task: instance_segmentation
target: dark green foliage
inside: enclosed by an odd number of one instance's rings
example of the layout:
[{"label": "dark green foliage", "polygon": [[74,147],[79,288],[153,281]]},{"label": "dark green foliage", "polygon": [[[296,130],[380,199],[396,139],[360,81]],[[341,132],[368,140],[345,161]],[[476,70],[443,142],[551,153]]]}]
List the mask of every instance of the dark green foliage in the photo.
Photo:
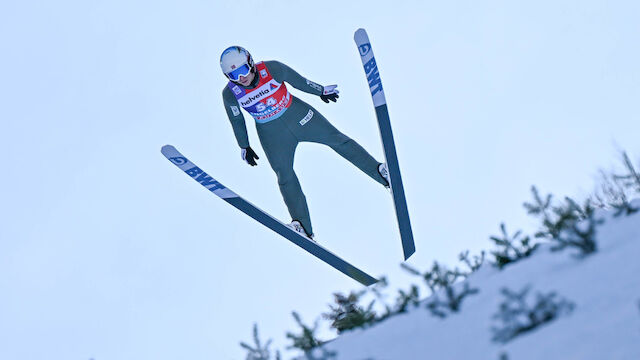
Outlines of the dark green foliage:
[{"label": "dark green foliage", "polygon": [[[342,294],[334,294],[334,299],[336,306],[330,305],[331,311],[322,315],[324,318],[332,321],[331,327],[335,328],[340,333],[355,328],[368,326],[385,320],[388,318],[397,314],[406,312],[410,306],[414,307],[419,305],[419,290],[416,285],[412,285],[408,291],[398,290],[398,294],[394,304],[386,303],[387,295],[382,291],[388,287],[388,280],[382,276],[376,284],[360,292],[353,292],[346,296]],[[368,292],[375,298],[366,307],[359,304]],[[384,308],[384,312],[378,316],[373,309],[374,305]]]},{"label": "dark green foliage", "polygon": [[[435,262],[429,271],[422,273],[403,262],[401,266],[409,272],[422,278],[433,294],[431,299],[427,302],[426,306],[434,316],[445,318],[449,312],[458,312],[460,308],[463,299],[469,295],[478,293],[479,289],[472,289],[467,282],[464,283],[462,291],[456,292],[454,285],[459,278],[463,278],[467,275],[456,269],[451,271]],[[441,300],[438,294],[442,290],[445,295],[445,299]]]},{"label": "dark green foliage", "polygon": [[336,329],[340,333],[344,331],[360,327],[363,327],[374,322],[376,318],[376,313],[372,310],[374,304],[373,300],[365,309],[357,304],[364,292],[354,293],[356,292],[351,292],[348,296],[338,293],[334,293],[334,299],[336,306],[330,305],[331,312],[323,314],[324,318],[332,321],[331,327]]},{"label": "dark green foliage", "polygon": [[598,193],[595,195],[599,205],[603,204],[607,207],[611,207],[616,210],[615,217],[622,215],[630,215],[640,210],[640,209],[631,205],[627,193],[628,191],[640,193],[640,175],[631,162],[626,152],[622,152],[622,159],[628,174],[620,175],[614,175],[610,176],[602,172],[603,181],[601,187],[602,196]]},{"label": "dark green foliage", "polygon": [[384,300],[388,297],[382,292],[388,285],[387,277],[381,277],[378,283],[373,286],[369,287],[369,291],[373,294],[379,305],[384,306],[384,313],[383,313],[375,318],[375,322],[381,322],[394,315],[406,312],[410,306],[415,307],[419,305],[419,290],[416,285],[412,285],[408,291],[398,290],[398,294],[393,305],[390,305]]},{"label": "dark green foliage", "polygon": [[501,223],[500,228],[502,233],[502,237],[492,236],[489,238],[499,247],[498,250],[492,251],[495,259],[495,265],[500,269],[501,269],[508,264],[516,262],[531,255],[537,248],[538,244],[531,246],[529,236],[521,237],[521,231],[517,231],[514,235],[509,236],[504,223]]},{"label": "dark green foliage", "polygon": [[[259,338],[258,332],[258,328],[257,324],[254,324],[253,329],[253,334],[254,346],[251,346],[243,342],[240,343],[240,346],[247,350],[246,360],[271,360],[271,353],[269,347],[272,341],[271,339],[263,346]],[[277,350],[275,360],[280,360],[280,354]]]},{"label": "dark green foliage", "polygon": [[577,220],[578,219],[577,215],[570,211],[564,211],[564,209],[560,207],[552,207],[552,195],[548,194],[543,200],[535,186],[533,186],[531,190],[534,198],[534,203],[524,203],[523,205],[527,210],[528,214],[538,217],[542,220],[542,229],[534,235],[538,238],[542,238],[553,239],[558,237],[560,232],[566,228],[567,228],[568,224]]},{"label": "dark green foliage", "polygon": [[626,168],[629,174],[621,175],[614,175],[614,178],[623,181],[623,184],[626,188],[635,190],[635,191],[640,193],[640,173],[635,169],[626,152],[623,152],[623,161]]},{"label": "dark green foliage", "polygon": [[565,202],[559,206],[551,206],[552,195],[548,195],[543,201],[536,188],[532,186],[532,191],[534,198],[534,203],[525,203],[524,205],[528,213],[541,218],[542,222],[542,229],[536,233],[536,237],[541,238],[545,238],[557,244],[551,249],[555,251],[571,247],[580,250],[579,256],[584,256],[592,253],[597,250],[596,236],[596,227],[604,222],[603,220],[595,217],[595,208],[592,202],[588,199],[583,207],[579,206],[575,201],[568,197],[565,198]]},{"label": "dark green foliage", "polygon": [[602,208],[611,208],[615,209],[614,217],[618,217],[622,215],[630,215],[638,211],[639,209],[631,205],[624,187],[621,183],[622,180],[619,179],[614,176],[610,176],[602,170],[601,172],[601,178],[600,189],[596,190],[592,198],[592,203],[596,206]]},{"label": "dark green foliage", "polygon": [[550,224],[552,223],[552,217],[550,213],[551,203],[552,199],[552,195],[550,194],[547,195],[544,200],[540,196],[538,191],[536,187],[532,186],[531,190],[534,198],[534,203],[529,203],[525,202],[523,205],[529,214],[541,218],[543,222],[543,226],[548,229]]},{"label": "dark green foliage", "polygon": [[579,213],[580,217],[575,221],[568,223],[566,231],[562,231],[557,238],[554,238],[556,245],[550,250],[555,251],[563,250],[567,247],[576,248],[580,250],[579,256],[584,256],[593,253],[597,250],[597,245],[595,237],[596,233],[596,227],[605,221],[595,217],[595,209],[588,201],[585,205],[584,209],[580,209],[575,202],[570,202],[570,206],[566,211],[570,213]]},{"label": "dark green foliage", "polygon": [[437,294],[434,294],[433,298],[427,303],[427,307],[434,316],[443,318],[447,316],[447,311],[454,313],[459,311],[463,300],[466,296],[476,294],[480,291],[476,288],[470,288],[469,283],[464,283],[462,291],[456,292],[451,285],[445,288],[445,299],[441,300]]},{"label": "dark green foliage", "polygon": [[299,349],[306,353],[315,348],[322,345],[322,341],[318,340],[315,336],[315,332],[317,331],[318,324],[317,320],[314,324],[313,327],[309,327],[302,322],[300,317],[298,313],[294,311],[292,314],[297,324],[301,327],[302,331],[300,334],[295,334],[287,331],[286,337],[292,340],[293,344],[287,348],[292,349]]},{"label": "dark green foliage", "polygon": [[527,300],[531,286],[527,286],[517,293],[505,288],[500,291],[505,298],[504,302],[500,304],[498,312],[492,317],[500,322],[499,326],[492,327],[493,336],[492,340],[496,342],[505,343],[522,334],[530,331],[538,327],[555,319],[561,315],[571,313],[576,305],[564,299],[558,299],[557,295],[554,291],[546,294],[537,293],[535,300],[531,306]]},{"label": "dark green foliage", "polygon": [[406,292],[402,290],[399,290],[398,296],[396,300],[395,309],[395,314],[400,313],[405,313],[408,307],[410,306],[414,307],[418,306],[420,301],[419,296],[419,290],[416,285],[412,285],[410,289]]},{"label": "dark green foliage", "polygon": [[469,259],[469,252],[468,250],[459,254],[459,260],[465,263],[468,267],[470,271],[467,275],[474,272],[480,268],[483,265],[485,257],[485,253],[486,252],[482,251],[480,256],[474,255],[473,260]]}]

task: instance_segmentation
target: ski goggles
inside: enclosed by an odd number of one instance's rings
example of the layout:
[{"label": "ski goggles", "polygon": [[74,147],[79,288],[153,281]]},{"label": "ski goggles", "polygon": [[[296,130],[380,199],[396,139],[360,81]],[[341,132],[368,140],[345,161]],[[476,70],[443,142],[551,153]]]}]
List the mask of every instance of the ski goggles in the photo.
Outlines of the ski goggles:
[{"label": "ski goggles", "polygon": [[246,77],[250,74],[251,70],[251,67],[247,64],[245,64],[241,66],[230,72],[225,74],[230,80],[235,81],[239,81],[240,76]]}]

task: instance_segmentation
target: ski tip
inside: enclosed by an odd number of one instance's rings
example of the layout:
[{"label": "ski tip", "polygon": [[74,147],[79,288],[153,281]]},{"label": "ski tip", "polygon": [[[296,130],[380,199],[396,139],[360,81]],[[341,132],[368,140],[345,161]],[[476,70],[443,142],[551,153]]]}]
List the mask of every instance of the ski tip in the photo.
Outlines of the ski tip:
[{"label": "ski tip", "polygon": [[354,40],[359,43],[363,42],[362,40],[366,40],[364,42],[368,42],[368,37],[365,29],[364,28],[360,28],[356,30],[354,34]]},{"label": "ski tip", "polygon": [[171,146],[173,145],[166,145],[162,146],[161,151],[164,154],[170,151],[175,151],[175,147]]}]

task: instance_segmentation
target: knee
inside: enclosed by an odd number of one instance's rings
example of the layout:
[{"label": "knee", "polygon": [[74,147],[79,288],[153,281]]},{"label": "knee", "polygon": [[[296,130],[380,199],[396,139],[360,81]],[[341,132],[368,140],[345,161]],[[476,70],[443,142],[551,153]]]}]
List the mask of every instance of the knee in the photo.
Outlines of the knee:
[{"label": "knee", "polygon": [[297,178],[292,168],[281,168],[277,169],[274,169],[276,173],[279,185],[282,186],[289,184],[289,183],[297,181]]}]

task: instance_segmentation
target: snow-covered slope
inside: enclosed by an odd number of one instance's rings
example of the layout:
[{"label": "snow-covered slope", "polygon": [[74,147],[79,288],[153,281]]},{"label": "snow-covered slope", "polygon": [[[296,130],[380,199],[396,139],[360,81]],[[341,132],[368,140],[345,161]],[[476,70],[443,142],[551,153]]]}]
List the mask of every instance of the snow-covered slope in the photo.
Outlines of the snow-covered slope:
[{"label": "snow-covered slope", "polygon": [[[499,270],[487,263],[466,280],[472,287],[479,289],[479,293],[465,298],[460,312],[440,319],[431,315],[423,306],[393,317],[373,327],[346,332],[324,347],[325,351],[336,352],[335,356],[326,359],[353,360],[471,359],[497,359],[505,352],[510,360],[570,359],[583,360],[627,360],[640,359],[640,260],[640,213],[615,218],[609,213],[601,213],[606,222],[597,228],[598,252],[582,259],[574,257],[572,249],[551,253],[549,244],[544,244],[533,256]],[[500,324],[493,317],[504,297],[499,291],[504,287],[518,292],[527,285],[531,285],[532,294],[554,292],[575,305],[573,311],[518,337],[503,345],[493,342],[491,327]],[[321,350],[313,353],[320,358]],[[637,200],[633,205],[640,206]]]}]

